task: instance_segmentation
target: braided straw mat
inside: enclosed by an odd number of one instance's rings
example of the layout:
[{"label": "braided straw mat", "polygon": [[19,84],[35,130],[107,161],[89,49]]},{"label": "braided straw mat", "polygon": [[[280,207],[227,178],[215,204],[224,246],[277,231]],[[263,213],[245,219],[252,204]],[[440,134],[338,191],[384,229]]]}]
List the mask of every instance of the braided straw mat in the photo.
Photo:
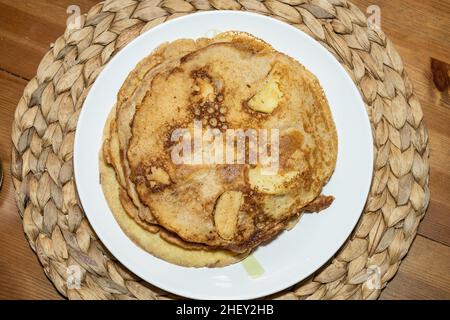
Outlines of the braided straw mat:
[{"label": "braided straw mat", "polygon": [[[88,223],[77,198],[73,172],[72,153],[77,120],[85,98],[97,76],[115,53],[140,34],[153,27],[175,17],[203,10],[227,9],[252,11],[271,16],[295,26],[317,40],[339,60],[351,76],[362,94],[371,122],[374,136],[375,162],[373,183],[364,212],[352,235],[336,255],[310,278],[269,298],[306,299],[376,299],[389,280],[395,275],[412,242],[429,201],[428,137],[420,104],[413,94],[412,84],[405,72],[401,58],[391,42],[380,29],[368,25],[365,15],[353,4],[344,0],[158,0],[112,0],[96,4],[81,20],[81,29],[67,30],[54,44],[39,65],[36,76],[27,85],[18,105],[12,130],[12,172],[19,212],[23,219],[24,230],[30,244],[38,256],[46,274],[61,294],[71,299],[166,299],[175,297],[143,281],[121,266],[99,241]],[[82,279],[79,288],[66,285],[72,267],[81,269]],[[368,285],[375,269],[380,276],[381,286]]]}]

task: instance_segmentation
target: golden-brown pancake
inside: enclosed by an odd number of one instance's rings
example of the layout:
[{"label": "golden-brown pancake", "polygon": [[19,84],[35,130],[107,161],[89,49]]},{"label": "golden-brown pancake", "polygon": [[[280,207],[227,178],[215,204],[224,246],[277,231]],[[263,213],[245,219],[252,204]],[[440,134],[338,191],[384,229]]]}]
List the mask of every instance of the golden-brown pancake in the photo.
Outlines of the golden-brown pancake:
[{"label": "golden-brown pancake", "polygon": [[122,86],[118,94],[118,100],[116,106],[116,120],[111,131],[111,139],[113,146],[118,148],[120,157],[113,162],[121,165],[116,167],[120,182],[127,192],[129,197],[126,200],[122,192],[122,201],[132,201],[138,212],[140,219],[150,224],[155,224],[156,221],[148,208],[142,205],[136,192],[134,183],[129,178],[129,165],[125,154],[128,148],[128,143],[131,136],[130,126],[135,110],[135,106],[143,99],[150,84],[154,76],[163,70],[170,68],[177,64],[180,57],[209,44],[215,41],[228,41],[227,36],[223,36],[212,39],[201,38],[196,40],[182,39],[161,45],[150,55],[141,61],[129,75]]},{"label": "golden-brown pancake", "polygon": [[[198,243],[240,252],[246,251],[271,238],[284,229],[290,220],[301,213],[303,208],[316,198],[334,170],[337,153],[337,138],[336,131],[326,99],[316,78],[295,60],[274,50],[268,45],[246,34],[226,33],[209,42],[205,40],[198,49],[195,42],[184,42],[183,47],[187,53],[177,60],[175,52],[169,59],[156,55],[149,59],[151,66],[144,75],[136,76],[141,71],[139,65],[132,77],[118,97],[117,127],[125,187],[144,220],[161,226],[187,242]],[[172,140],[174,130],[184,128],[192,134],[196,120],[225,134],[227,129],[278,129],[280,137],[280,162],[277,174],[267,175],[259,164],[177,164],[173,162],[172,152],[176,146]]]},{"label": "golden-brown pancake", "polygon": [[[155,256],[172,263],[183,266],[190,267],[220,267],[235,263],[240,261],[248,255],[248,252],[240,255],[224,250],[218,250],[203,248],[195,244],[188,244],[177,237],[161,228],[158,228],[158,232],[149,232],[145,227],[145,223],[139,223],[125,211],[119,196],[121,188],[118,177],[114,168],[107,162],[112,159],[109,157],[107,152],[101,152],[99,162],[101,180],[101,184],[108,204],[116,220],[126,235],[139,246]],[[104,141],[108,140],[111,117],[110,117],[104,131]]]},{"label": "golden-brown pancake", "polygon": [[120,175],[121,173],[119,159],[120,159],[119,152],[116,144],[117,134],[113,130],[116,128],[114,119],[115,111],[114,107],[108,118],[107,127],[107,133],[103,143],[102,157],[104,162],[115,170],[117,183],[119,184],[119,189],[118,196],[122,210],[128,214],[130,218],[134,219],[138,225],[147,231],[154,233],[159,232],[160,237],[168,242],[182,247],[188,249],[204,249],[206,245],[195,243],[190,243],[182,240],[177,235],[170,232],[155,223],[150,223],[142,219],[138,210],[130,198],[124,187],[120,182]]}]

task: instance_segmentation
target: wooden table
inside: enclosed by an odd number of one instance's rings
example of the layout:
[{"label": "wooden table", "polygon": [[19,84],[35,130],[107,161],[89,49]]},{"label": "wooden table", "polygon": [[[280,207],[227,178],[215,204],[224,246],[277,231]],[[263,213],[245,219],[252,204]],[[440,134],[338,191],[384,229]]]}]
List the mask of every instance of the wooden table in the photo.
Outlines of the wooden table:
[{"label": "wooden table", "polygon": [[[431,57],[450,64],[450,0],[352,0],[365,13],[369,5],[378,5],[381,10],[381,28],[392,39],[401,55],[422,106],[429,132],[431,147],[431,200],[428,211],[419,229],[418,234],[407,257],[402,264],[397,275],[382,293],[381,299],[450,299],[450,111],[449,91],[439,92],[433,83],[430,62]],[[75,2],[85,13],[97,0],[0,0],[0,157],[4,166],[5,180],[0,195],[0,299],[62,299],[45,276],[36,256],[29,246],[22,231],[22,222],[17,212],[10,174],[11,127],[17,103],[28,80],[32,78],[43,55],[48,51],[50,43],[63,33],[68,16],[65,9]]]}]

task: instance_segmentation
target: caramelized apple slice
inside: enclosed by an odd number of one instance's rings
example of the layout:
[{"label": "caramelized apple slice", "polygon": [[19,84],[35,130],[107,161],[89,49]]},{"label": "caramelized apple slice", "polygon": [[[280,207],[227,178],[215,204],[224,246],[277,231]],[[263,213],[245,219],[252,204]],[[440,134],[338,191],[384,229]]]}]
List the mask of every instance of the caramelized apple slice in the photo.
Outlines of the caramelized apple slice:
[{"label": "caramelized apple slice", "polygon": [[268,194],[281,194],[288,191],[290,183],[299,173],[299,171],[289,171],[285,173],[281,174],[265,174],[260,166],[249,170],[248,175],[249,182],[252,189],[256,191]]},{"label": "caramelized apple slice", "polygon": [[237,229],[238,214],[243,200],[243,196],[242,192],[236,191],[226,191],[221,195],[217,201],[215,208],[214,219],[216,229],[220,237],[226,240],[232,239]]},{"label": "caramelized apple slice", "polygon": [[283,96],[283,92],[280,90],[279,83],[279,78],[273,74],[270,74],[264,82],[261,88],[248,102],[248,106],[253,110],[258,112],[267,113],[272,113],[273,111],[278,105]]}]

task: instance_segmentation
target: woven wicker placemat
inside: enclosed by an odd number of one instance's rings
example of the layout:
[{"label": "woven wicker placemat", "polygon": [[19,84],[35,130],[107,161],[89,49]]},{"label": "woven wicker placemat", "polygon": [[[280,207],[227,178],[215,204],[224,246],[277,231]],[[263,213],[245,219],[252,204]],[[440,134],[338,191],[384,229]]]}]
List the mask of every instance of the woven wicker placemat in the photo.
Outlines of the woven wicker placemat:
[{"label": "woven wicker placemat", "polygon": [[[376,299],[389,280],[393,278],[412,242],[429,201],[428,137],[420,104],[413,94],[412,86],[400,57],[392,43],[380,29],[369,26],[365,16],[356,6],[345,0],[146,0],[111,0],[95,5],[81,20],[81,29],[67,30],[54,44],[39,65],[36,77],[29,82],[17,107],[12,132],[12,174],[19,212],[23,219],[24,231],[31,246],[38,256],[46,274],[61,294],[71,299],[126,299],[130,298],[149,299],[169,298],[173,296],[141,280],[118,263],[97,238],[86,219],[76,195],[72,159],[74,136],[77,120],[85,98],[99,73],[112,56],[138,35],[155,26],[178,16],[202,10],[226,9],[251,11],[271,16],[291,24],[315,38],[339,60],[354,80],[365,102],[373,130],[375,154],[374,178],[369,197],[363,214],[351,237],[333,259],[311,277],[273,297],[299,299]],[[78,270],[82,275],[80,287],[67,285]],[[377,274],[380,286],[376,285]]]}]

